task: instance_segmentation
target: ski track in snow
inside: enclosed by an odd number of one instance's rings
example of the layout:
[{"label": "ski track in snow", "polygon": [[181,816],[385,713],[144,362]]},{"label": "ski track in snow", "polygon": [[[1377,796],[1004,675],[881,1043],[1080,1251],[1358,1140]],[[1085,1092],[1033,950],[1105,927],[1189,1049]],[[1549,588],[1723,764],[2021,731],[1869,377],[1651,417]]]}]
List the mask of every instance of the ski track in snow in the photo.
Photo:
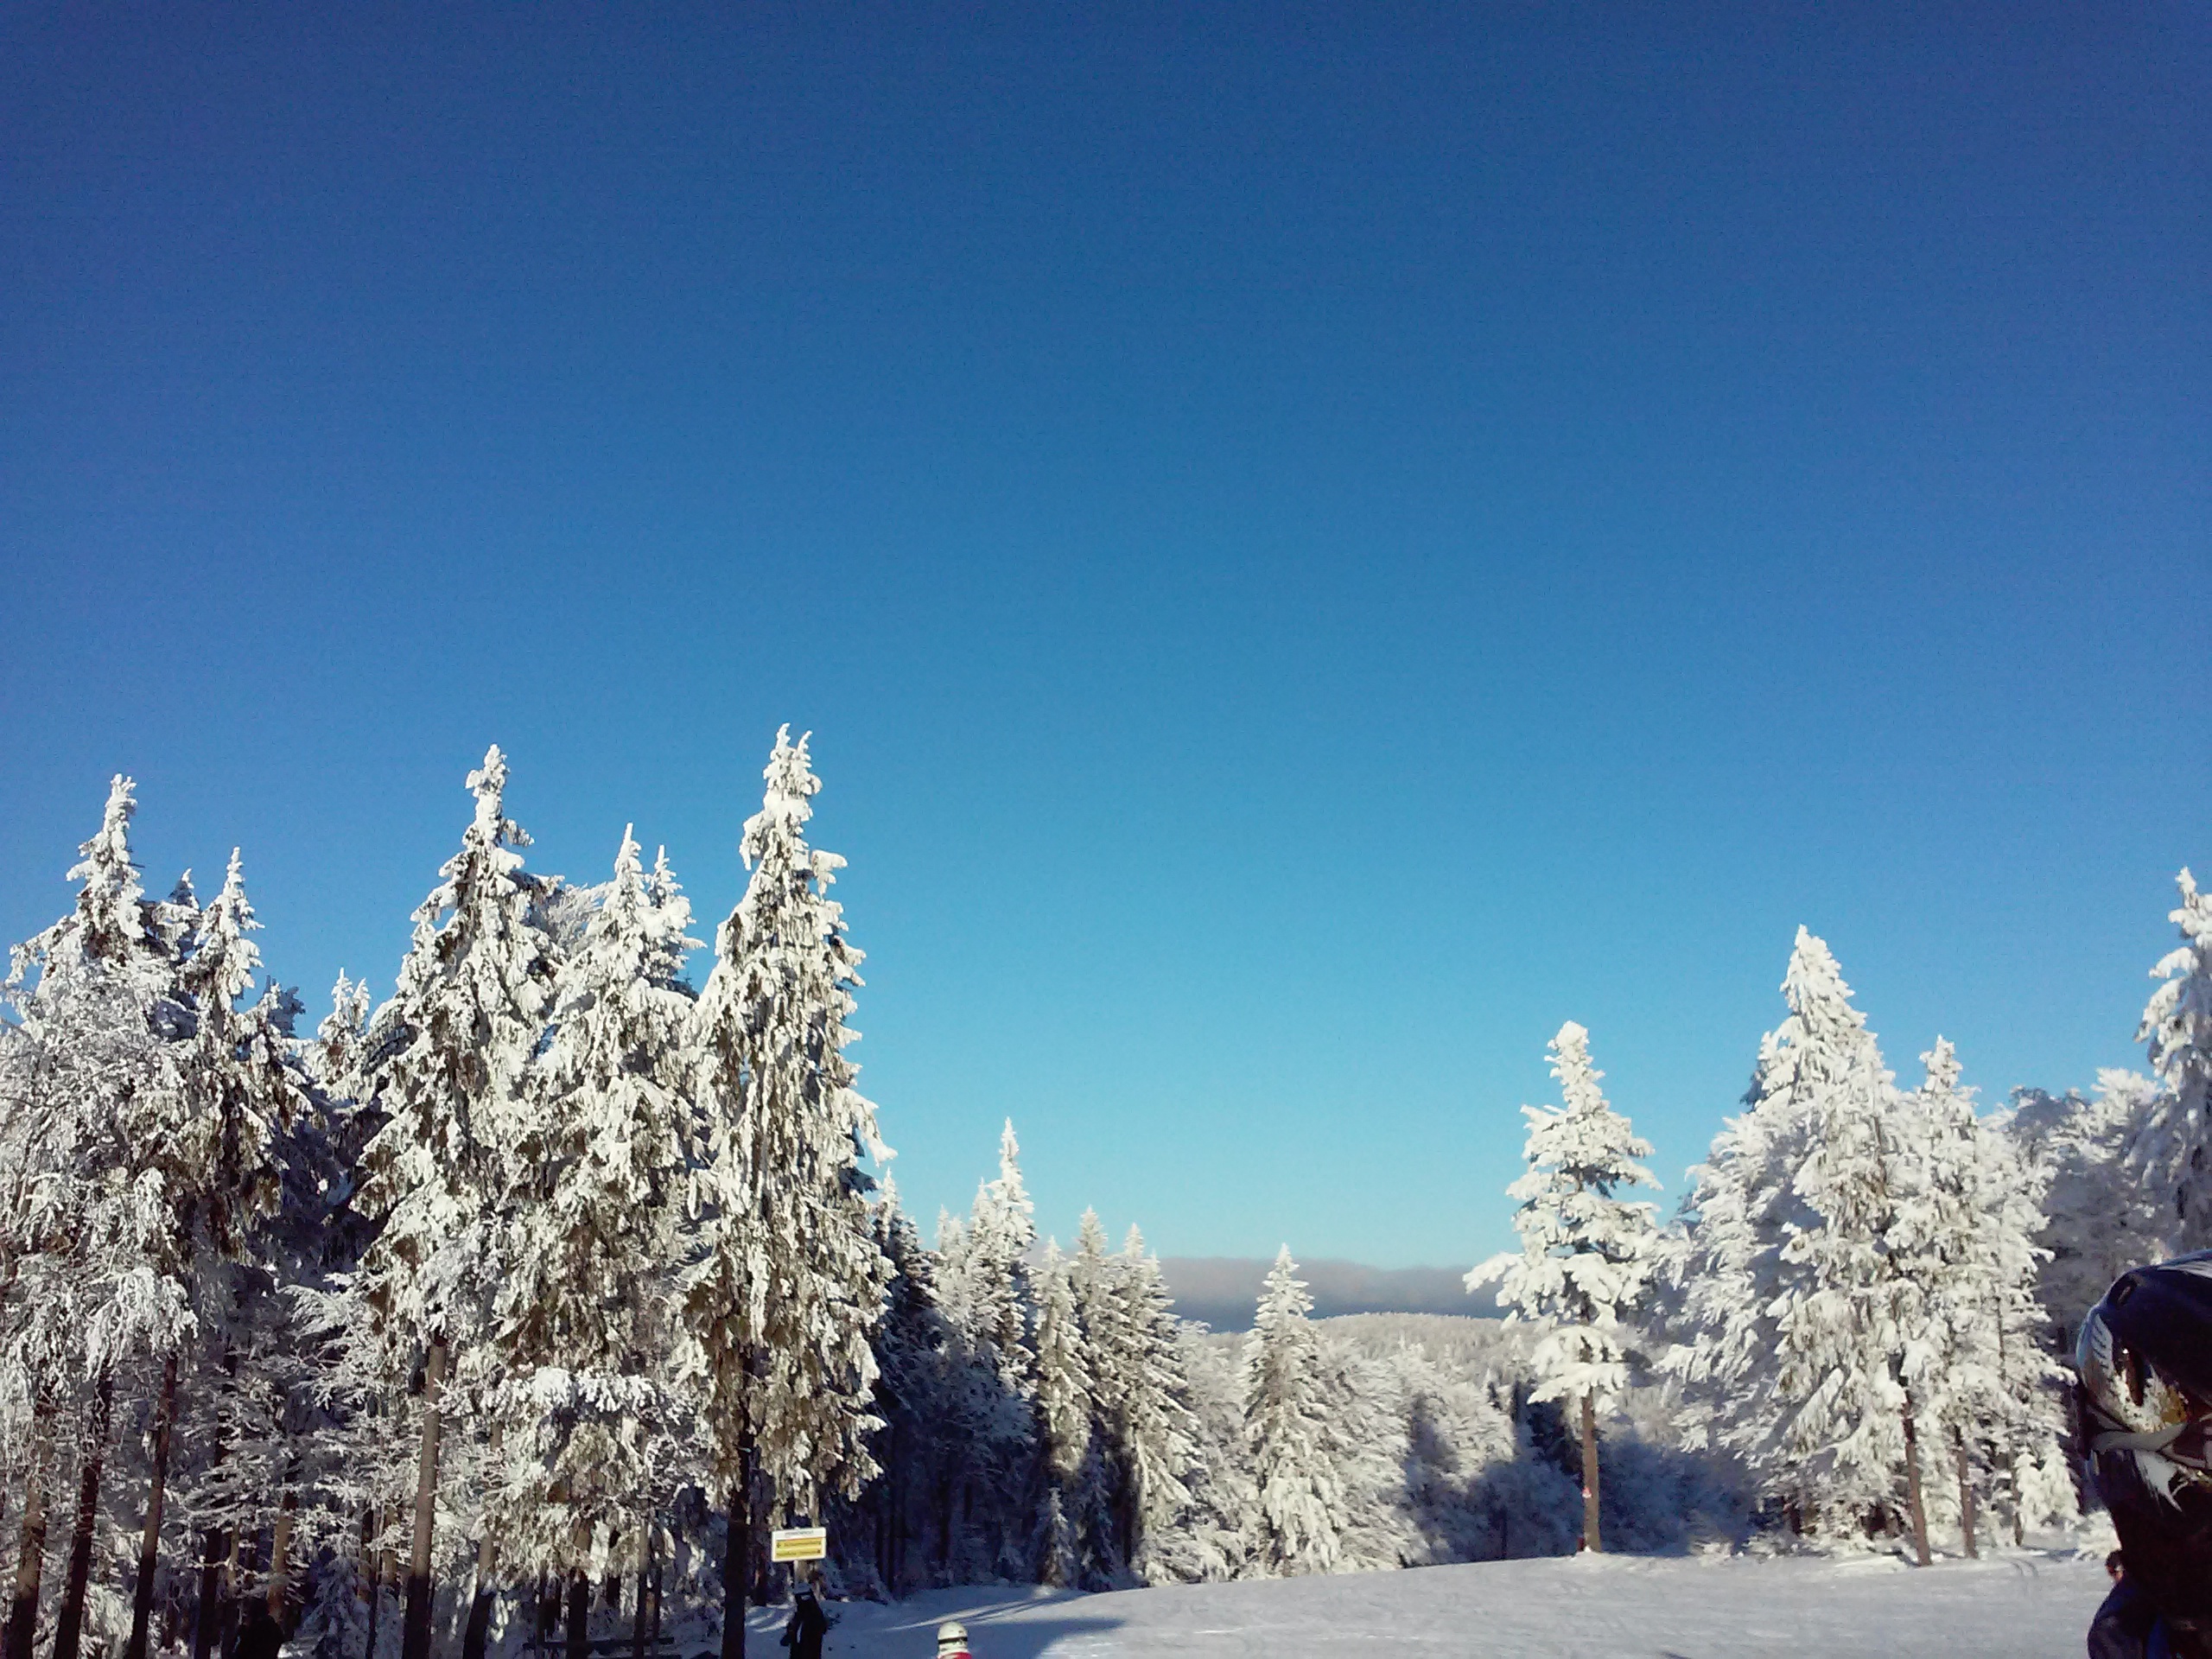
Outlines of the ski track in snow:
[{"label": "ski track in snow", "polygon": [[[931,1592],[894,1606],[842,1603],[826,1652],[836,1659],[932,1659],[938,1623],[957,1618],[969,1627],[976,1659],[1122,1659],[1126,1655],[1320,1659],[1370,1652],[1520,1656],[1527,1659],[1900,1659],[1923,1655],[1942,1659],[2075,1659],[2106,1582],[2096,1560],[2021,1553],[1981,1562],[1947,1561],[1918,1572],[1889,1558],[1841,1561],[1560,1557],[1268,1581],[1179,1586],[1094,1595],[989,1588]],[[773,1609],[753,1623],[751,1650],[775,1656],[783,1615]]]}]

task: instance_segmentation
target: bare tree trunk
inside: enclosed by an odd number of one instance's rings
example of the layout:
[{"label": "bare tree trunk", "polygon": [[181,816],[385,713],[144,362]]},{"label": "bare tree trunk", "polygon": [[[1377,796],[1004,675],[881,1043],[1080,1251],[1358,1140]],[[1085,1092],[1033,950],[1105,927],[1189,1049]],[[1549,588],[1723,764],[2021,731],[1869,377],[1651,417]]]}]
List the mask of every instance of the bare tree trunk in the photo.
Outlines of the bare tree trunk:
[{"label": "bare tree trunk", "polygon": [[365,1516],[363,1541],[365,1557],[363,1575],[366,1584],[368,1600],[367,1630],[364,1659],[375,1659],[383,1587],[386,1564],[385,1553],[375,1547],[378,1530],[377,1510],[372,1507]]},{"label": "bare tree trunk", "polygon": [[462,1659],[485,1659],[488,1641],[489,1622],[497,1594],[493,1576],[496,1566],[496,1548],[488,1533],[480,1540],[477,1556],[474,1598],[463,1641]]},{"label": "bare tree trunk", "polygon": [[154,1424],[153,1457],[147,1510],[133,1599],[132,1625],[124,1659],[146,1659],[168,1460],[175,1421],[179,1360],[174,1351],[166,1356]]},{"label": "bare tree trunk", "polygon": [[4,1640],[4,1659],[30,1659],[35,1642],[48,1522],[45,1479],[47,1461],[51,1452],[51,1420],[55,1408],[52,1391],[42,1384],[35,1395],[35,1424],[29,1461],[24,1514],[21,1527],[18,1564]]},{"label": "bare tree trunk", "polygon": [[1962,1432],[1955,1430],[1955,1453],[1961,1509],[1964,1551],[1968,1559],[1978,1559],[1975,1496],[1970,1476],[1969,1459]]},{"label": "bare tree trunk", "polygon": [[[463,1659],[485,1659],[488,1641],[489,1623],[497,1593],[495,1580],[496,1549],[487,1517],[478,1546],[474,1597],[463,1642]],[[502,1444],[501,1427],[495,1421],[492,1427],[489,1440],[492,1466],[498,1467]]]},{"label": "bare tree trunk", "polygon": [[104,1371],[96,1385],[92,1407],[87,1415],[86,1443],[82,1459],[79,1498],[63,1598],[59,1611],[51,1659],[79,1659],[92,1554],[99,1518],[99,1502],[105,1447],[111,1425],[113,1394],[112,1372]]},{"label": "bare tree trunk", "polygon": [[753,1525],[753,1452],[749,1437],[741,1452],[741,1473],[733,1486],[728,1503],[725,1554],[723,1565],[724,1601],[721,1659],[745,1659],[747,1586],[751,1563],[751,1541]]},{"label": "bare tree trunk", "polygon": [[1917,1565],[1927,1567],[1931,1561],[1918,1452],[1918,1433],[1912,1405],[1908,1393],[1901,1414],[1905,1453],[1909,1510]]},{"label": "bare tree trunk", "polygon": [[650,1562],[641,1557],[637,1579],[636,1601],[633,1611],[631,1645],[632,1659],[644,1659],[647,1639]]},{"label": "bare tree trunk", "polygon": [[251,1554],[244,1531],[234,1528],[230,1535],[230,1547],[222,1571],[222,1592],[219,1604],[219,1639],[216,1645],[218,1652],[227,1655],[233,1651],[242,1615],[241,1599],[247,1580]]},{"label": "bare tree trunk", "polygon": [[1585,1542],[1590,1553],[1601,1553],[1600,1529],[1599,1475],[1593,1395],[1586,1392],[1581,1396],[1580,1430],[1583,1484]]},{"label": "bare tree trunk", "polygon": [[194,1625],[193,1659],[207,1659],[217,1646],[223,1565],[226,1550],[225,1535],[219,1529],[210,1529],[206,1535]]},{"label": "bare tree trunk", "polygon": [[272,1534],[267,1602],[270,1615],[281,1629],[289,1631],[290,1578],[289,1559],[290,1544],[296,1529],[298,1497],[296,1490],[287,1484]]},{"label": "bare tree trunk", "polygon": [[566,1659],[589,1659],[588,1619],[592,1599],[592,1590],[587,1569],[578,1566],[571,1573],[568,1594],[566,1644]]},{"label": "bare tree trunk", "polygon": [[442,1338],[430,1342],[426,1357],[423,1420],[410,1562],[406,1592],[402,1659],[430,1659],[433,1610],[431,1578],[433,1532],[439,1460],[441,1421],[440,1397],[448,1360],[447,1347]]}]

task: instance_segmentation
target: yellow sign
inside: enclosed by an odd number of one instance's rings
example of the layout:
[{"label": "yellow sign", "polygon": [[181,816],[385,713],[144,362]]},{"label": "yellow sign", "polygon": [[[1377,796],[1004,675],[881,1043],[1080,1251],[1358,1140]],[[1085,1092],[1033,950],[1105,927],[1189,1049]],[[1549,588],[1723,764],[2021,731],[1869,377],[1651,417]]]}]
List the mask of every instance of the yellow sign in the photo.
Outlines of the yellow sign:
[{"label": "yellow sign", "polygon": [[827,1555],[827,1533],[825,1528],[777,1529],[772,1533],[772,1559],[778,1562],[792,1562],[820,1560]]}]

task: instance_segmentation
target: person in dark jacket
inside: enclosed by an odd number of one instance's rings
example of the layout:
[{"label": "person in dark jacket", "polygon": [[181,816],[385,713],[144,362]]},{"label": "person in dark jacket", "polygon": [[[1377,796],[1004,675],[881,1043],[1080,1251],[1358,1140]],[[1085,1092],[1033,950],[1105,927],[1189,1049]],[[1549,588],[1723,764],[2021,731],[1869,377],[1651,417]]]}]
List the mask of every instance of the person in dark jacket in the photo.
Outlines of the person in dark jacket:
[{"label": "person in dark jacket", "polygon": [[2090,1659],[2212,1659],[2212,1250],[2124,1273],[2084,1321],[2075,1355],[2080,1433],[2090,1474],[2120,1535],[2122,1567],[2088,1635]]},{"label": "person in dark jacket", "polygon": [[823,1641],[830,1623],[819,1604],[815,1583],[810,1580],[797,1586],[792,1611],[780,1641],[791,1649],[791,1659],[822,1659]]}]

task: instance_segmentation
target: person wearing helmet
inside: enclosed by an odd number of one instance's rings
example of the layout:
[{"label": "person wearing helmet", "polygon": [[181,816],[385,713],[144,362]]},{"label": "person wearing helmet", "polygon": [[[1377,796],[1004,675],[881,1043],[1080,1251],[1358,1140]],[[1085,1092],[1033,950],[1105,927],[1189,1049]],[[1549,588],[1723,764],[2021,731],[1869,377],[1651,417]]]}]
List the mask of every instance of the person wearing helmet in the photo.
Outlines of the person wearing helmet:
[{"label": "person wearing helmet", "polygon": [[968,1634],[963,1625],[955,1620],[940,1624],[937,1632],[937,1659],[973,1659],[969,1649]]},{"label": "person wearing helmet", "polygon": [[820,1605],[817,1591],[820,1576],[816,1573],[795,1586],[793,1610],[779,1642],[791,1649],[791,1659],[822,1659],[823,1640],[831,1623]]},{"label": "person wearing helmet", "polygon": [[2124,1570],[2094,1618],[2088,1640],[2091,1659],[2212,1659],[2212,1250],[2123,1273],[2083,1322],[2076,1351],[2079,1433],[2090,1474],[2119,1533]]}]

